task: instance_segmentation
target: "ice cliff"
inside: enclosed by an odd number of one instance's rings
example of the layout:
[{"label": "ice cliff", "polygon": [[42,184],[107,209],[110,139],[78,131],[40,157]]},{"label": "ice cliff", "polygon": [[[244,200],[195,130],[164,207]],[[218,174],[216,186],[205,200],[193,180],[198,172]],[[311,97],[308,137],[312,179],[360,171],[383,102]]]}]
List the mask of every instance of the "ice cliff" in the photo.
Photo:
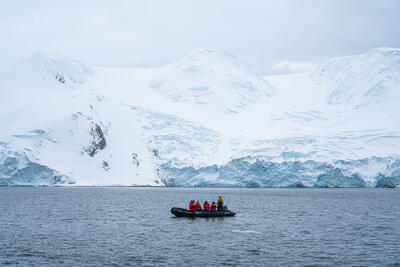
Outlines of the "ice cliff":
[{"label": "ice cliff", "polygon": [[[171,167],[167,164],[162,166],[162,174],[167,181],[169,186],[212,187],[325,187],[381,187],[394,188],[400,181],[400,160],[395,160],[391,158],[374,158],[357,160],[341,161],[334,161],[330,163],[314,161],[315,160],[299,161],[286,161],[278,163],[255,158],[247,157],[232,160],[223,165],[215,165],[198,168],[191,167],[177,168]],[[381,168],[374,173],[367,173],[358,172],[358,168],[368,168],[368,164],[379,164]]]}]

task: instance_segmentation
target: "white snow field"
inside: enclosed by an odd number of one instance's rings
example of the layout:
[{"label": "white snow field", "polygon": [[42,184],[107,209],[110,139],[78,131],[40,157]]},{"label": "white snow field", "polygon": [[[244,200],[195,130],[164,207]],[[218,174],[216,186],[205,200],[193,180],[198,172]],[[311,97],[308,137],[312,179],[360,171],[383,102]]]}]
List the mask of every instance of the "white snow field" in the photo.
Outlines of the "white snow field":
[{"label": "white snow field", "polygon": [[58,56],[39,53],[2,73],[0,79],[0,185],[138,185],[267,187],[399,187],[400,180],[400,48],[377,48],[361,55],[332,59],[316,68],[312,73],[304,73],[262,77],[248,64],[236,56],[224,52],[201,48],[178,62],[158,68],[102,68],[88,67],[77,61]]}]

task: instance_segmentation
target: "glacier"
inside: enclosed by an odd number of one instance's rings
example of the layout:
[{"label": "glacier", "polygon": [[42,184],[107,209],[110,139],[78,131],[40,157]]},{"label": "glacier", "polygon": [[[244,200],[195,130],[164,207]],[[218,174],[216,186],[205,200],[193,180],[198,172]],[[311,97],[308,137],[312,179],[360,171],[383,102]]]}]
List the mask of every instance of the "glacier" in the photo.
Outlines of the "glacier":
[{"label": "glacier", "polygon": [[242,59],[227,52],[209,49],[199,49],[177,62],[157,68],[117,68],[89,67],[79,61],[45,53],[38,53],[5,71],[0,78],[0,186],[143,185],[154,186],[239,187],[400,187],[400,120],[397,115],[400,108],[400,48],[375,48],[361,55],[331,59],[317,67],[313,72],[268,76],[263,76]]},{"label": "glacier", "polygon": [[48,167],[35,162],[29,159],[25,153],[11,152],[5,154],[3,150],[0,154],[0,186],[21,185],[27,186],[29,185],[33,186],[38,185],[71,185],[75,183],[71,178],[56,171]]},{"label": "glacier", "polygon": [[[227,164],[207,166],[199,168],[190,167],[178,168],[167,165],[162,166],[162,174],[169,186],[199,187],[280,187],[301,188],[305,187],[328,188],[380,187],[381,188],[394,188],[400,181],[400,160],[376,158],[364,159],[352,161],[335,161],[331,163],[319,162],[313,160],[301,161],[286,161],[278,163],[256,158],[247,157],[231,160]],[[365,167],[372,163],[379,163],[381,166],[380,170],[384,170],[384,174],[380,172],[372,174],[372,177],[368,177],[359,172],[352,166]]]}]

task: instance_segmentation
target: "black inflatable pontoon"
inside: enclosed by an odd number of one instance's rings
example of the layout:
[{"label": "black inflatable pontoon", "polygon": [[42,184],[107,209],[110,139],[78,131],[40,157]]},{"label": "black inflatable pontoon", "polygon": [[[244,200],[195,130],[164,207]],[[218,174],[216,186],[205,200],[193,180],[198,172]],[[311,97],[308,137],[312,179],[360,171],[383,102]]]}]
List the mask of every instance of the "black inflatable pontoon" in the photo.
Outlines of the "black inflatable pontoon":
[{"label": "black inflatable pontoon", "polygon": [[212,217],[220,217],[229,216],[233,216],[237,213],[232,212],[228,210],[218,211],[190,211],[186,209],[173,207],[171,210],[171,213],[178,217],[207,217],[205,218]]}]

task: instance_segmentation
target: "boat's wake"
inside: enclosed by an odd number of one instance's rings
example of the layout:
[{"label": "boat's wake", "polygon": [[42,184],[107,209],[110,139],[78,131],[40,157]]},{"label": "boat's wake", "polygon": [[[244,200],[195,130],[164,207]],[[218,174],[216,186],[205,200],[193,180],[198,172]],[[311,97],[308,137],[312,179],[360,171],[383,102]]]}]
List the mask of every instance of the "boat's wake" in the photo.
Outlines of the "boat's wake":
[{"label": "boat's wake", "polygon": [[262,234],[262,232],[250,230],[233,230],[230,232],[235,233],[251,234]]}]

